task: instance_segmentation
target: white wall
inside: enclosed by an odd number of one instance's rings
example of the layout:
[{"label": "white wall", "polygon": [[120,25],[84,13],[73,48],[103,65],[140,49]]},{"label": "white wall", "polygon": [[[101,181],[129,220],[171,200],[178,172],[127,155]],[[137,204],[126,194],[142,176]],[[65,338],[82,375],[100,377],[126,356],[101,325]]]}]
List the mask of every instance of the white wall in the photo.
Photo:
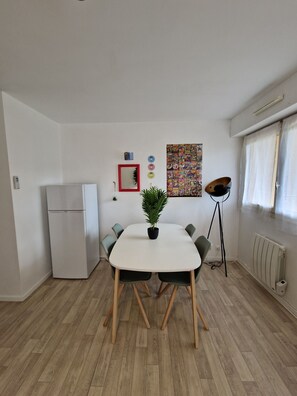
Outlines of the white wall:
[{"label": "white wall", "polygon": [[[239,231],[238,250],[238,260],[251,272],[252,256],[252,245],[255,233],[267,236],[285,246],[287,250],[286,257],[286,273],[285,277],[288,282],[288,287],[284,297],[279,297],[273,294],[280,302],[297,317],[297,268],[296,263],[297,251],[296,236],[283,231],[278,219],[265,217],[250,211],[242,211],[240,214]],[[231,120],[231,136],[240,136],[254,131],[259,128],[297,111],[297,72],[295,74],[257,99],[254,103]],[[277,97],[284,95],[284,100],[257,116],[253,114],[255,110]]]},{"label": "white wall", "polygon": [[[113,201],[113,180],[118,184],[117,169],[117,163],[139,163],[141,167],[141,189],[148,187],[152,183],[166,190],[166,144],[175,143],[203,143],[203,187],[212,180],[224,176],[231,176],[233,183],[231,196],[224,206],[224,217],[225,239],[227,254],[228,258],[237,258],[238,223],[237,200],[239,157],[241,144],[240,139],[230,139],[229,134],[229,121],[201,121],[197,122],[131,123],[87,124],[61,125],[62,160],[63,176],[64,182],[93,182],[98,184],[99,194],[99,210],[101,239],[105,234],[112,232],[111,227],[116,222],[121,223],[124,227],[135,222],[141,222],[145,220],[142,212],[140,194],[136,192],[117,192],[118,201]],[[160,221],[177,223],[185,225],[191,222],[197,227],[196,236],[202,233],[207,234],[208,229],[214,208],[214,203],[207,194],[203,193],[203,198],[171,198],[161,217]],[[155,179],[147,179],[148,155],[155,155]],[[218,233],[218,220],[213,227],[211,238],[216,246],[219,242]],[[134,152],[134,161],[124,161],[124,151]],[[215,248],[211,255],[216,256]]]},{"label": "white wall", "polygon": [[0,283],[0,293],[4,298],[8,298],[9,295],[19,295],[20,291],[20,274],[18,264],[16,238],[12,200],[12,196],[10,186],[10,178],[5,129],[2,95],[0,95],[0,189],[1,193],[0,204]]},{"label": "white wall", "polygon": [[[60,147],[60,135],[59,125],[18,101],[3,93],[4,116],[10,172],[10,182],[13,175],[19,176],[21,189],[17,190],[13,189],[11,184],[11,190],[15,224],[20,282],[19,295],[13,298],[22,299],[31,293],[51,272],[50,254],[45,195],[45,185],[62,182]],[[4,291],[0,288],[0,294],[3,298]]]},{"label": "white wall", "polygon": [[240,263],[243,264],[251,273],[252,255],[252,245],[255,233],[258,233],[276,241],[286,247],[286,267],[285,278],[288,282],[288,287],[285,296],[277,298],[285,306],[297,317],[297,270],[296,263],[297,251],[296,236],[283,231],[280,223],[277,219],[264,217],[254,212],[248,212],[242,212],[240,215],[240,220],[238,250],[238,258]]},{"label": "white wall", "polygon": [[[228,258],[237,258],[238,219],[236,205],[239,152],[239,139],[230,139],[228,132],[230,123],[222,121],[213,122],[155,123],[104,124],[70,125],[60,126],[8,95],[3,94],[3,111],[0,111],[0,180],[1,190],[0,213],[1,217],[0,236],[0,299],[21,300],[30,294],[51,272],[49,241],[44,186],[48,184],[67,182],[94,182],[98,184],[99,194],[101,237],[111,231],[111,227],[116,221],[126,226],[131,223],[144,221],[139,193],[117,193],[118,201],[113,201],[113,180],[118,184],[117,167],[119,163],[132,163],[123,159],[123,152],[134,151],[134,163],[141,164],[141,188],[148,187],[151,182],[166,189],[166,143],[203,143],[203,182],[204,186],[213,179],[227,175],[232,177],[233,185],[231,196],[224,206],[225,235]],[[202,198],[172,198],[162,214],[161,221],[168,222],[175,222],[185,225],[192,221],[197,227],[196,236],[201,233],[207,233],[214,206],[208,195],[204,193]],[[155,179],[151,180],[147,178],[147,157],[152,154],[156,157]],[[12,184],[12,175],[19,175],[21,190],[14,190]],[[216,222],[211,235],[214,245],[219,243]],[[62,168],[65,176],[62,180]],[[218,254],[214,251],[213,256]]]}]

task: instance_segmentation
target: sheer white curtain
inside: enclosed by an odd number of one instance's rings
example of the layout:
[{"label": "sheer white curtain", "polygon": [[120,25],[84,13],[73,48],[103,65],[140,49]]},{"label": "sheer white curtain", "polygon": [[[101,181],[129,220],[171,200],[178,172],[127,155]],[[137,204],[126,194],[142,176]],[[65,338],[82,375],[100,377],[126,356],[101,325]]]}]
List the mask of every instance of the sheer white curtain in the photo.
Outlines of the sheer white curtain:
[{"label": "sheer white curtain", "polygon": [[278,182],[279,186],[277,193],[276,208],[276,213],[292,219],[297,219],[297,145],[297,114],[288,118],[283,121],[282,136],[280,148],[280,158]]},{"label": "sheer white curtain", "polygon": [[274,207],[275,187],[277,163],[278,146],[280,131],[280,121],[274,124],[244,138],[243,149],[243,155],[242,174],[243,178],[241,183],[242,193],[242,206],[257,206],[266,209]]}]

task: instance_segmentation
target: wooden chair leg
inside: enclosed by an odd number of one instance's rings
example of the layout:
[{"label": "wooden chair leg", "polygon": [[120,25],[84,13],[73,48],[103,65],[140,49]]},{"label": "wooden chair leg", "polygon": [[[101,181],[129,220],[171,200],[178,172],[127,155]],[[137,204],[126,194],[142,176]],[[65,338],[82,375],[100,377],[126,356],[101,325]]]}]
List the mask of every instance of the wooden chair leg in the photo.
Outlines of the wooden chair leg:
[{"label": "wooden chair leg", "polygon": [[171,295],[169,303],[162,323],[161,329],[164,330],[167,324],[168,318],[170,314],[173,304],[176,294],[178,287],[177,285],[174,285],[173,291]]},{"label": "wooden chair leg", "polygon": [[133,289],[139,306],[147,328],[150,328],[150,325],[146,314],[140,297],[136,286],[137,285],[133,284]]},{"label": "wooden chair leg", "polygon": [[151,294],[148,286],[146,282],[143,282],[139,283],[139,284],[148,296],[151,297]]},{"label": "wooden chair leg", "polygon": [[120,269],[116,268],[115,270],[114,285],[113,307],[112,316],[112,344],[115,344],[116,340],[117,328],[117,324],[118,304],[118,297],[119,285],[120,273]]},{"label": "wooden chair leg", "polygon": [[172,286],[171,284],[167,284],[162,290],[158,292],[157,297],[158,298],[159,298]]},{"label": "wooden chair leg", "polygon": [[198,303],[196,303],[196,308],[199,316],[203,324],[203,326],[205,330],[209,330],[209,327],[206,321],[203,316],[201,309]]},{"label": "wooden chair leg", "polygon": [[[113,311],[113,303],[112,303],[109,310],[108,311],[106,315],[106,318],[103,324],[104,327],[106,327],[111,316]],[[119,302],[121,294],[123,290],[125,285],[124,284],[120,284],[118,294],[118,302]]]},{"label": "wooden chair leg", "polygon": [[149,297],[151,297],[151,294],[148,286],[146,282],[144,282],[143,285],[146,290]]},{"label": "wooden chair leg", "polygon": [[199,339],[198,327],[197,318],[197,314],[196,310],[197,310],[196,298],[196,294],[195,275],[194,270],[192,270],[191,272],[190,270],[191,288],[192,310],[193,320],[194,343],[196,349],[198,349]]},{"label": "wooden chair leg", "polygon": [[[205,330],[209,330],[209,327],[206,320],[205,319],[202,313],[202,311],[198,303],[196,301],[196,309],[201,320],[203,324],[203,326]],[[186,286],[186,288],[191,298],[191,288],[188,286]]]},{"label": "wooden chair leg", "polygon": [[159,295],[162,291],[164,283],[162,281],[161,283],[157,293],[157,296],[159,296]]}]

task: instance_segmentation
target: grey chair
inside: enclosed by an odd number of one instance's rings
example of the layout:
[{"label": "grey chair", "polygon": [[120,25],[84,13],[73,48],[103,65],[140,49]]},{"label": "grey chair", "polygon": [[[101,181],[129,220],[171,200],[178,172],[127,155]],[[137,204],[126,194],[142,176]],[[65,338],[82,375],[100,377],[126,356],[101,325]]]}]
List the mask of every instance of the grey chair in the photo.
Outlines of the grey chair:
[{"label": "grey chair", "polygon": [[192,237],[196,230],[195,226],[192,224],[188,224],[185,228],[186,232],[188,233],[190,237]]},{"label": "grey chair", "polygon": [[[195,226],[192,224],[188,224],[185,228],[185,231],[190,235],[188,236],[192,237],[196,230]],[[163,294],[170,286],[164,286],[164,284],[165,283],[161,282],[157,295],[159,296]]]},{"label": "grey chair", "polygon": [[[136,271],[120,270],[120,278],[119,280],[120,284],[118,294],[118,303],[125,284],[131,284],[143,317],[147,328],[151,328],[145,311],[140,297],[136,285],[138,283],[145,287],[147,294],[150,295],[147,285],[144,286],[143,283],[147,281],[151,278],[151,272],[140,272]],[[108,259],[117,240],[113,235],[107,235],[101,242]],[[107,326],[109,319],[112,314],[113,310],[113,304],[112,304],[107,314],[103,325]],[[114,280],[115,269],[110,263],[112,271],[112,276]]]},{"label": "grey chair", "polygon": [[[161,329],[163,330],[166,326],[168,319],[170,313],[172,308],[175,297],[179,286],[185,286],[189,294],[191,295],[191,291],[190,284],[191,286],[190,276],[190,272],[176,272],[158,273],[158,276],[161,282],[167,283],[166,287],[158,294],[158,298],[172,285],[174,286],[166,312],[162,324]],[[196,239],[195,244],[200,256],[201,260],[201,265],[195,269],[195,281],[198,281],[201,268],[211,246],[210,242],[205,236],[201,236]],[[205,329],[208,330],[208,326],[202,314],[202,312],[197,302],[196,304],[196,308],[199,315],[203,323]]]},{"label": "grey chair", "polygon": [[117,223],[116,222],[112,228],[117,238],[119,238],[122,233],[124,230],[124,229],[121,224]]}]

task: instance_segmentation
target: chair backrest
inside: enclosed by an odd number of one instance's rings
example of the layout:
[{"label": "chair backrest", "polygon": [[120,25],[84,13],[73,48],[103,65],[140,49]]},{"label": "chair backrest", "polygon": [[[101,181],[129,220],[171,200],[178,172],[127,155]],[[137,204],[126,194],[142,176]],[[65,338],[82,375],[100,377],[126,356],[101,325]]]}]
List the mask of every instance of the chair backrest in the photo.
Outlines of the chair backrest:
[{"label": "chair backrest", "polygon": [[116,222],[112,228],[117,238],[121,235],[124,230],[124,229],[121,224],[117,223]]},{"label": "chair backrest", "polygon": [[114,246],[116,242],[116,238],[112,235],[106,235],[102,241],[101,242],[101,243],[108,258],[110,258],[109,257]]},{"label": "chair backrest", "polygon": [[192,224],[188,224],[185,228],[186,232],[188,233],[191,238],[196,230],[195,226]]},{"label": "chair backrest", "polygon": [[199,236],[194,242],[199,253],[201,260],[201,264],[195,271],[195,276],[196,282],[198,281],[201,268],[202,268],[202,265],[210,249],[211,245],[210,241],[204,236],[202,235],[203,236]]},{"label": "chair backrest", "polygon": [[209,250],[210,250],[211,244],[210,242],[205,236],[201,235],[196,239],[195,244],[199,253],[201,259],[201,263],[203,263],[207,255]]}]

